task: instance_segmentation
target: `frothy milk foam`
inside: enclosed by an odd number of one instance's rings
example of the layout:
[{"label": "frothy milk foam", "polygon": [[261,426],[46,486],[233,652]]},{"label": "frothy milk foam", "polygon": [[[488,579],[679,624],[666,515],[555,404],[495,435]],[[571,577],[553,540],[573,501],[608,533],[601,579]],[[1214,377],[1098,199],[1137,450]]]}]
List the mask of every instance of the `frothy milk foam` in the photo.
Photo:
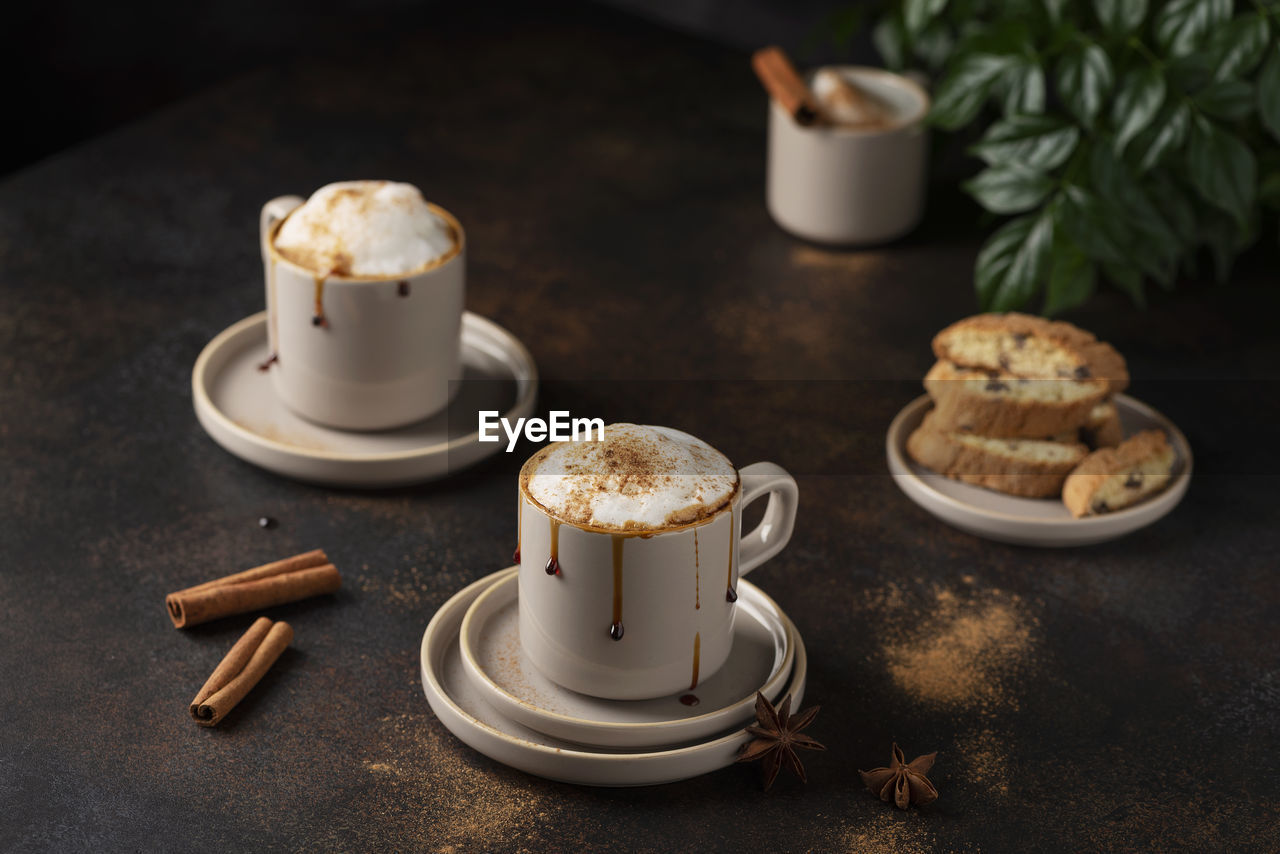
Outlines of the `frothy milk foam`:
[{"label": "frothy milk foam", "polygon": [[561,442],[546,446],[526,462],[520,475],[523,490],[550,514],[571,524],[615,530],[656,530],[690,524],[715,514],[731,500],[738,487],[739,476],[730,461],[721,453],[695,437],[671,428],[620,423],[606,426],[603,441]]},{"label": "frothy milk foam", "polygon": [[449,224],[430,210],[419,190],[411,184],[386,181],[363,180],[332,183],[321,188],[288,216],[275,237],[275,249],[285,258],[320,275],[371,276],[407,275],[451,252],[457,240]]}]

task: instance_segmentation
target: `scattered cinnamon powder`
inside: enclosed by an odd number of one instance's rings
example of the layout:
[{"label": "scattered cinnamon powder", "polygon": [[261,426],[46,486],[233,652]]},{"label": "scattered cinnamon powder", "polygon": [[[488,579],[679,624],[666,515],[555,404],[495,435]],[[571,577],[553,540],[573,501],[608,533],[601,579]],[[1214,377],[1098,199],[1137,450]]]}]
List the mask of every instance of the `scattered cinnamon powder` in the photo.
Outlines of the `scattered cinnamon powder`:
[{"label": "scattered cinnamon powder", "polygon": [[925,613],[896,632],[889,631],[880,651],[893,681],[916,701],[951,708],[974,710],[1017,710],[1018,696],[1011,675],[1028,667],[1034,653],[1033,632],[1035,621],[1019,596],[994,589],[976,590],[971,588],[958,593],[948,589],[934,589]]},{"label": "scattered cinnamon powder", "polygon": [[963,776],[966,783],[1002,796],[1008,794],[1010,776],[1008,740],[990,728],[960,735],[956,740],[953,755],[963,767]]},{"label": "scattered cinnamon powder", "polygon": [[837,839],[832,840],[828,850],[837,850],[857,854],[928,854],[937,850],[935,837],[917,811],[902,812],[891,810],[881,810],[869,821],[851,828],[843,828]]},{"label": "scattered cinnamon powder", "polygon": [[[439,723],[428,709],[419,712],[385,716],[379,720],[379,736],[369,753],[372,758],[363,767],[377,780],[381,803],[369,807],[390,818],[393,825],[420,827],[420,839],[402,839],[400,846],[416,850],[442,852],[499,849],[513,845],[516,840],[533,851],[547,847],[539,842],[541,828],[561,825],[568,801],[555,799],[552,784],[525,775],[496,772],[479,766],[490,762],[464,747]],[[580,814],[573,821],[586,820]]]}]

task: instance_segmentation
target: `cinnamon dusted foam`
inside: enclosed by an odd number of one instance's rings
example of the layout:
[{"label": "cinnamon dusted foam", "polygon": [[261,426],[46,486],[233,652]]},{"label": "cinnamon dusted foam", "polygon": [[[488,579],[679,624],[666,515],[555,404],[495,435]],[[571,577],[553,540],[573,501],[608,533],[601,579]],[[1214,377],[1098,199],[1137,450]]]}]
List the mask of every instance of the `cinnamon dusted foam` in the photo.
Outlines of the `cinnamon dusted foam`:
[{"label": "cinnamon dusted foam", "polygon": [[730,503],[738,488],[739,476],[726,456],[693,436],[670,428],[622,423],[606,426],[603,441],[556,442],[542,449],[525,463],[520,478],[522,492],[556,519],[581,527],[630,532],[653,532],[693,524],[714,515]]}]

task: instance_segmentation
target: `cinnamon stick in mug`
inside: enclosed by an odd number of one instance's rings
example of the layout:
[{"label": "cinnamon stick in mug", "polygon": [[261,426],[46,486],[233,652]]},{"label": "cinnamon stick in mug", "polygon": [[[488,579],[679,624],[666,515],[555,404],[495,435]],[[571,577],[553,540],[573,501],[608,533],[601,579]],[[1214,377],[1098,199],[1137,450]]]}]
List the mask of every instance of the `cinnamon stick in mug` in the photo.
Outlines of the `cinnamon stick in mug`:
[{"label": "cinnamon stick in mug", "polygon": [[752,58],[752,66],[764,87],[772,98],[801,125],[812,125],[823,120],[822,110],[812,92],[797,72],[784,51],[775,45],[757,50]]},{"label": "cinnamon stick in mug", "polygon": [[338,590],[341,585],[341,576],[322,550],[315,550],[270,563],[169,594],[166,598],[167,611],[176,628],[191,626],[219,618],[291,602]]},{"label": "cinnamon stick in mug", "polygon": [[216,726],[261,679],[291,642],[294,633],[287,622],[272,622],[269,618],[260,617],[236,643],[215,669],[190,705],[190,714],[199,725],[209,727]]}]

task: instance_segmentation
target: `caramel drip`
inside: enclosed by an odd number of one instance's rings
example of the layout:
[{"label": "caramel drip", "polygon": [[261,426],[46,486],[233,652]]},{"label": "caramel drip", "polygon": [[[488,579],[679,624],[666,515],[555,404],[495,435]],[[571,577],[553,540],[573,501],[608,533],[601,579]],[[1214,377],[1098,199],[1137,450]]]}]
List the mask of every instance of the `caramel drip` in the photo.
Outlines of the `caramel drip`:
[{"label": "caramel drip", "polygon": [[522,529],[523,503],[518,489],[517,494],[517,521],[518,525],[517,544],[512,559],[514,564],[518,565],[521,564],[522,536]]},{"label": "caramel drip", "polygon": [[558,543],[560,524],[559,520],[550,519],[550,555],[545,567],[546,574],[556,576],[561,575],[561,567],[558,560]]},{"label": "caramel drip", "polygon": [[734,586],[733,572],[734,538],[735,530],[733,512],[731,507],[729,514],[729,544],[727,568],[727,584],[726,601],[733,604],[738,598]]},{"label": "caramel drip", "polygon": [[612,621],[609,632],[612,639],[618,641],[622,639],[624,630],[622,620],[623,584],[623,557],[625,537],[621,535],[612,535],[613,580]]},{"label": "caramel drip", "polygon": [[695,527],[694,532],[695,560],[695,610],[700,610],[700,573],[699,558],[698,531]]},{"label": "caramel drip", "polygon": [[314,278],[315,287],[314,290],[314,313],[312,321],[313,326],[328,328],[328,322],[325,315],[323,304],[323,300],[325,277],[318,276]]},{"label": "caramel drip", "polygon": [[700,633],[695,633],[693,652],[692,677],[689,691],[696,689],[699,679],[700,655]]}]

